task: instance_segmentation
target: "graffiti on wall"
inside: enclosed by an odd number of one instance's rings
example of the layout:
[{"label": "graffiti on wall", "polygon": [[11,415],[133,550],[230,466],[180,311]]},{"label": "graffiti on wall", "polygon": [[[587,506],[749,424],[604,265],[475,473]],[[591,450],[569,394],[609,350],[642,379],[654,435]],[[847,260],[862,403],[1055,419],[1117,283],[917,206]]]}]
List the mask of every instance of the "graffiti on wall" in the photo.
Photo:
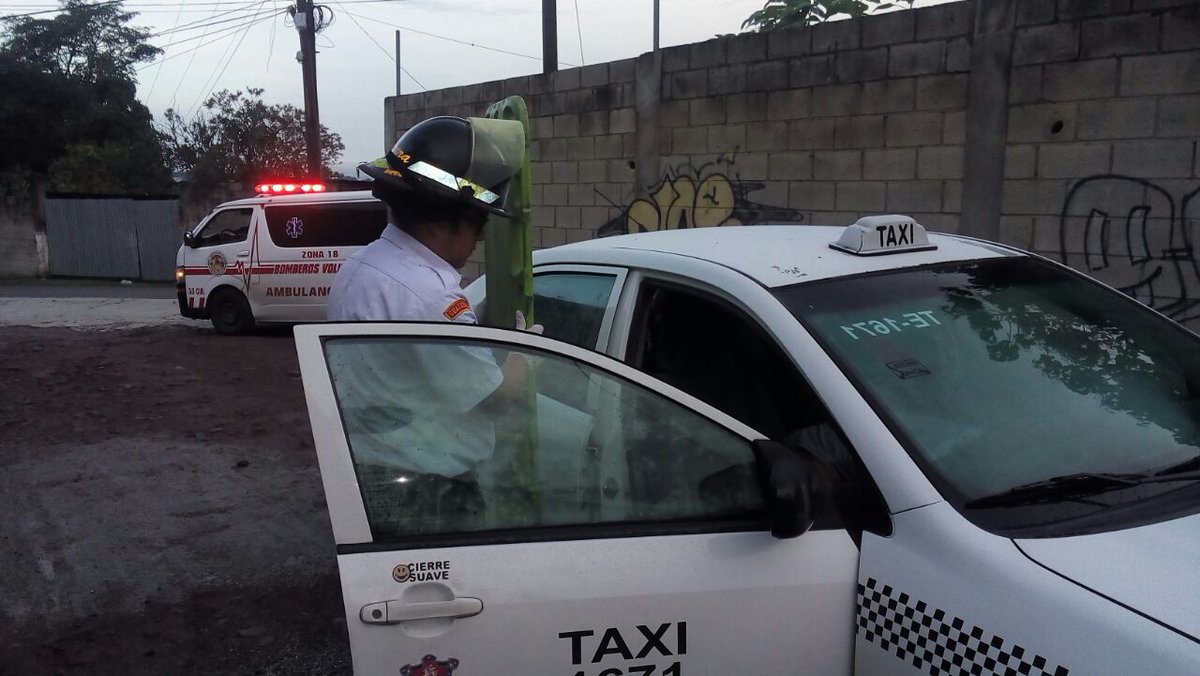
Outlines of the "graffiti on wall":
[{"label": "graffiti on wall", "polygon": [[794,209],[757,203],[750,198],[751,194],[763,188],[764,183],[742,180],[736,170],[736,149],[711,162],[696,167],[687,162],[667,171],[659,182],[649,190],[649,197],[636,199],[621,208],[619,215],[597,228],[598,236],[676,229],[725,226],[772,222],[802,223],[807,219],[804,213]]},{"label": "graffiti on wall", "polygon": [[1159,184],[1143,179],[1117,175],[1100,175],[1084,179],[1072,187],[1065,200],[1060,222],[1060,253],[1062,262],[1097,278],[1182,323],[1200,319],[1200,261],[1196,247],[1200,242],[1200,186],[1176,197]]}]

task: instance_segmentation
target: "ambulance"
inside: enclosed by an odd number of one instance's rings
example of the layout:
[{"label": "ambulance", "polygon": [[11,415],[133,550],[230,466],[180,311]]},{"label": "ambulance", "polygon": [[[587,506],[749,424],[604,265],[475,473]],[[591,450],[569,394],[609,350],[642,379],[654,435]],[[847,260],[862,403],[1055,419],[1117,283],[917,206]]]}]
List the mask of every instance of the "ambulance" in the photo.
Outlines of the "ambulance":
[{"label": "ambulance", "polygon": [[[1200,337],[1146,306],[1065,266],[1008,246],[955,235],[931,234],[910,217],[878,215],[845,227],[751,226],[664,231],[599,239],[534,252],[534,309],[545,334],[448,323],[325,324],[296,327],[296,344],[336,549],[354,668],[356,674],[554,674],[566,676],[715,676],[719,674],[1163,674],[1200,674]],[[413,501],[424,478],[389,462],[387,450],[456,459],[467,440],[489,439],[491,454],[447,471],[437,494]],[[463,411],[491,369],[515,355],[529,363],[528,397],[503,407]],[[487,312],[482,281],[466,289],[477,312]]]},{"label": "ambulance", "polygon": [[184,241],[177,254],[175,275],[178,305],[183,317],[209,320],[222,335],[251,333],[257,324],[324,321],[326,301],[334,274],[352,253],[378,238],[387,223],[386,205],[371,196],[370,191],[327,191],[322,183],[275,183],[256,186],[257,196],[221,204],[197,225],[184,233]]}]

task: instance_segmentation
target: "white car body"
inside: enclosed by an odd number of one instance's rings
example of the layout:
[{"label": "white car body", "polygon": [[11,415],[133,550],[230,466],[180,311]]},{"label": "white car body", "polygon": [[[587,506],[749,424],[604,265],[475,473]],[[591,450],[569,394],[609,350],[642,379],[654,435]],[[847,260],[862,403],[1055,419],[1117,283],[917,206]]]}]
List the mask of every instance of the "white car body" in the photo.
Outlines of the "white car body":
[{"label": "white car body", "polygon": [[[816,226],[751,226],[651,233],[595,240],[534,252],[536,299],[552,307],[557,279],[575,275],[605,282],[591,293],[596,312],[584,341],[559,342],[553,325],[545,337],[509,330],[430,324],[340,324],[296,328],[298,351],[335,538],[356,674],[555,673],[594,676],[717,674],[735,671],[826,674],[1193,674],[1200,664],[1200,543],[1200,493],[1170,515],[1115,528],[1089,527],[1074,535],[980,527],[910,453],[902,434],[819,339],[774,294],[797,285],[960,262],[1032,257],[1011,247],[956,236],[929,234],[929,247],[861,256],[831,247],[848,229]],[[653,293],[697,295],[743,314],[777,347],[816,395],[877,490],[878,519],[820,525],[792,539],[775,539],[762,528],[650,527],[634,520],[625,531],[604,526],[620,512],[604,510],[604,498],[635,492],[623,482],[601,482],[600,521],[568,529],[462,532],[450,537],[382,538],[374,531],[344,420],[343,401],[331,377],[330,346],[340,340],[481,341],[499,348],[556,356],[654,393],[748,443],[767,435],[723,409],[639,370]],[[617,386],[591,383],[586,410],[593,444],[607,414],[602,394]],[[598,472],[632,480],[632,465],[614,466],[603,451]],[[542,476],[544,490],[574,481],[572,471]],[[485,282],[481,279],[466,289],[473,306],[483,306]],[[539,399],[539,435],[546,440],[570,426],[549,430]],[[906,220],[889,217],[858,229],[867,233]],[[406,571],[431,570],[429,581],[411,582]],[[1153,313],[1129,300],[1130,312]],[[555,450],[540,450],[543,467]],[[856,328],[840,327],[857,341]]]}]

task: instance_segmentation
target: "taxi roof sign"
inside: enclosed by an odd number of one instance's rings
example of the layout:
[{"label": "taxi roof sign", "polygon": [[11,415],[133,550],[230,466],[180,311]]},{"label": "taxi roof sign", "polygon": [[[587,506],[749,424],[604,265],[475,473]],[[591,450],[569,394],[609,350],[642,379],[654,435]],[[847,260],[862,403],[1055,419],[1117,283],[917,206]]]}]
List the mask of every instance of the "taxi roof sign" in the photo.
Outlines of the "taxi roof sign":
[{"label": "taxi roof sign", "polygon": [[926,229],[910,217],[899,215],[880,215],[861,218],[855,223],[845,229],[837,242],[830,243],[831,248],[857,255],[877,255],[937,249],[936,245],[930,244]]}]

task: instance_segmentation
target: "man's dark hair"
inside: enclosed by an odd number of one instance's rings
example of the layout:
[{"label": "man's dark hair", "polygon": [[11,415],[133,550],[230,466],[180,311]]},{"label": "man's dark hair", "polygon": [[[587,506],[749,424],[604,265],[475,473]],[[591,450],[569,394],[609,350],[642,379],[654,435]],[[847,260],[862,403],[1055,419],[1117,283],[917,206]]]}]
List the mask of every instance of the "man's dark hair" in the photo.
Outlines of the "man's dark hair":
[{"label": "man's dark hair", "polygon": [[446,200],[432,199],[415,192],[402,192],[376,188],[372,193],[388,205],[390,222],[402,229],[409,231],[422,228],[432,222],[447,221],[454,227],[464,220],[481,229],[486,221],[487,215],[485,211],[464,204]]}]

